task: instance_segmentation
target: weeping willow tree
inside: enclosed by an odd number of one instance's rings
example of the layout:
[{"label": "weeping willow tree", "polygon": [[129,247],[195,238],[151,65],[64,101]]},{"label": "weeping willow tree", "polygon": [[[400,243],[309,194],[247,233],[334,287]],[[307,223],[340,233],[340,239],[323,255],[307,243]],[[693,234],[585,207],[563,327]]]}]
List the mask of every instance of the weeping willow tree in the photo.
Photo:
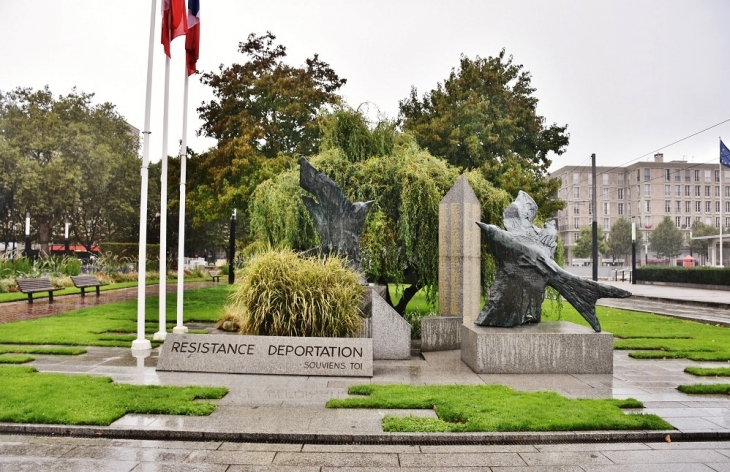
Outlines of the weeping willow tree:
[{"label": "weeping willow tree", "polygon": [[[371,130],[359,113],[351,110],[341,110],[333,115],[325,126],[322,153],[308,160],[320,171],[337,183],[351,201],[375,201],[369,212],[361,238],[362,263],[368,282],[408,284],[395,308],[402,315],[408,302],[418,290],[425,287],[428,300],[433,304],[437,298],[438,278],[438,205],[442,198],[455,183],[460,174],[459,169],[419,148],[413,139],[406,135],[397,135],[393,126],[380,124]],[[320,243],[309,215],[300,198],[303,191],[299,186],[299,168],[293,168],[259,185],[253,195],[250,205],[250,220],[252,236],[257,242],[306,251]],[[481,204],[482,210],[481,221],[501,225],[503,211],[511,200],[509,194],[492,186],[477,170],[465,174]],[[482,281],[486,288],[493,279],[495,264],[483,249]]]}]

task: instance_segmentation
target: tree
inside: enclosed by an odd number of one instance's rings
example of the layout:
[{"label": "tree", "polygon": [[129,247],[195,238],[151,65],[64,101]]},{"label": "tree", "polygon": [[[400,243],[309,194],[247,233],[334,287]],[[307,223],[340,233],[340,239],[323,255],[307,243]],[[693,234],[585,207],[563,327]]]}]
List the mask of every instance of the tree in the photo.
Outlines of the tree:
[{"label": "tree", "polygon": [[661,223],[652,231],[649,237],[649,242],[652,249],[656,253],[658,257],[662,258],[666,257],[668,258],[680,256],[684,237],[681,231],[668,216],[665,216]]},{"label": "tree", "polygon": [[536,113],[537,101],[530,74],[503,51],[496,57],[470,59],[462,54],[458,71],[452,69],[449,78],[419,99],[416,89],[412,87],[410,97],[400,102],[400,116],[404,130],[413,134],[420,145],[436,156],[446,159],[450,164],[466,169],[479,169],[487,180],[508,191],[515,198],[519,190],[526,190],[538,203],[541,215],[552,215],[554,211],[563,207],[564,203],[553,198],[560,183],[548,178],[547,171],[551,163],[550,154],[562,155],[568,143],[567,126],[545,125],[545,118]]},{"label": "tree", "polygon": [[618,219],[611,229],[608,240],[608,248],[607,253],[619,257],[631,254],[632,244],[632,230],[631,223],[623,217]]},{"label": "tree", "polygon": [[[396,308],[401,314],[416,291],[425,287],[430,300],[434,301],[438,284],[438,206],[441,199],[454,184],[460,173],[458,169],[420,149],[410,136],[393,136],[394,147],[382,156],[379,151],[362,161],[359,150],[364,148],[388,150],[368,140],[378,141],[377,132],[368,130],[363,121],[339,114],[351,125],[351,133],[342,133],[338,142],[344,147],[328,149],[311,159],[313,166],[336,182],[352,202],[376,200],[369,212],[361,238],[363,268],[368,280],[379,283],[400,283],[409,284]],[[252,235],[258,243],[280,245],[298,250],[306,250],[320,244],[309,215],[300,198],[299,170],[296,166],[259,185],[254,194],[250,209]],[[478,171],[465,173],[482,205],[482,221],[500,225],[503,211],[511,200],[507,193],[492,186]],[[487,285],[493,276],[494,263],[484,250],[483,281]],[[348,136],[361,141],[362,146],[349,146]],[[330,128],[342,131],[345,127],[335,124]]]},{"label": "tree", "polygon": [[[93,94],[73,92],[55,99],[48,87],[38,92],[28,88],[20,88],[0,95],[0,157],[9,173],[0,180],[0,193],[12,206],[9,212],[3,212],[3,218],[11,218],[4,225],[14,225],[29,211],[42,253],[46,253],[55,228],[62,228],[63,220],[68,217],[72,223],[73,236],[89,249],[101,238],[119,232],[129,231],[118,224],[139,211],[135,203],[139,179],[137,151],[138,137],[130,134],[130,128],[111,104],[92,105]],[[15,160],[8,166],[7,158]]]},{"label": "tree", "polygon": [[[592,256],[592,227],[588,226],[585,226],[580,229],[579,234],[573,249],[573,255],[579,258],[586,258]],[[609,246],[605,241],[605,237],[602,226],[598,225],[597,232],[598,252],[605,255],[609,250]]]},{"label": "tree", "polygon": [[[693,223],[691,236],[696,237],[719,235],[719,229],[713,226],[705,224],[698,220]],[[707,257],[708,255],[708,244],[707,240],[698,239],[700,240],[689,239],[688,243],[691,250],[695,254]]]}]

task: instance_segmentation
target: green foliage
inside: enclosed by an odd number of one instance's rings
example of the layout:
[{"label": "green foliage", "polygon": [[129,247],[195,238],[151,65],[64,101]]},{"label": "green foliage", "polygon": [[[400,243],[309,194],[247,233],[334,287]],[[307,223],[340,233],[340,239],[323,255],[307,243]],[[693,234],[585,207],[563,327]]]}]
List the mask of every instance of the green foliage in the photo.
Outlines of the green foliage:
[{"label": "green foliage", "polygon": [[330,114],[322,116],[322,136],[321,151],[339,149],[346,155],[348,160],[352,162],[364,161],[371,157],[384,156],[392,154],[396,139],[395,124],[387,121],[379,121],[374,128],[370,130],[364,116],[359,112],[342,106]]},{"label": "green foliage", "polygon": [[675,224],[669,216],[665,216],[661,223],[649,234],[649,242],[651,247],[660,258],[668,257],[666,258],[676,257],[681,254],[681,250],[684,240],[684,236],[682,232]]},{"label": "green foliage", "polygon": [[631,223],[625,218],[621,217],[616,222],[611,229],[608,240],[608,247],[606,253],[614,256],[619,257],[631,254],[632,242],[632,230]]},{"label": "green foliage", "polygon": [[358,274],[350,269],[344,259],[334,256],[323,258],[303,258],[289,250],[277,250],[273,249],[253,259],[242,271],[235,292],[231,294],[225,313],[226,318],[235,318],[242,334],[281,336],[327,337],[355,337],[360,330],[361,320],[359,309],[363,294],[363,289],[359,282]]},{"label": "green foliage", "polygon": [[95,425],[107,426],[126,414],[166,414],[196,416],[210,415],[216,407],[213,403],[194,401],[198,399],[221,399],[229,390],[222,387],[203,387],[145,386],[113,383],[110,377],[73,376],[37,372],[34,367],[14,367],[0,366],[0,421],[6,422],[42,424]]},{"label": "green foliage", "polygon": [[671,266],[646,266],[637,268],[637,280],[645,281],[694,284],[726,286],[730,285],[730,268],[726,267],[722,268],[718,267],[690,267],[690,268]]},{"label": "green foliage", "polygon": [[694,375],[699,376],[706,376],[725,377],[730,376],[730,368],[725,367],[713,368],[691,367],[686,367],[684,372]]},{"label": "green foliage", "polygon": [[730,384],[698,384],[694,385],[681,385],[676,388],[681,392],[688,394],[726,394],[730,393]]},{"label": "green foliage", "polygon": [[0,355],[0,364],[21,364],[34,361],[35,359],[34,357],[26,355]]},{"label": "green foliage", "polygon": [[[129,347],[137,330],[137,300],[103,305],[76,310],[53,316],[2,324],[0,324],[0,343],[27,345],[100,346]],[[215,322],[220,316],[221,310],[230,290],[229,285],[218,285],[212,287],[184,292],[184,321]],[[175,325],[177,301],[175,297],[168,296],[166,310],[169,330]],[[145,309],[147,313],[157,313],[159,303],[157,297],[148,297],[145,301]],[[149,319],[144,330],[149,337],[158,330],[158,319]],[[15,348],[8,347],[8,352],[45,353],[33,351],[19,351]],[[153,345],[158,341],[152,341]]]},{"label": "green foliage", "polygon": [[[576,240],[573,252],[574,256],[581,258],[591,257],[592,251],[592,227],[588,226],[585,226],[580,229],[578,237]],[[605,240],[605,235],[602,226],[598,224],[597,229],[598,252],[601,254],[607,254],[609,247]]]},{"label": "green foliage", "polygon": [[[119,258],[125,258],[130,262],[138,257],[139,253],[139,242],[129,243],[103,242],[99,244],[100,254],[104,257],[121,259]],[[146,249],[147,255],[153,257],[159,255],[159,244],[147,244]]]},{"label": "green foliage", "polygon": [[537,114],[537,99],[534,95],[530,74],[502,50],[496,57],[470,59],[462,54],[458,69],[453,69],[445,81],[419,99],[416,88],[412,88],[410,96],[400,102],[400,117],[405,131],[413,134],[420,145],[436,156],[446,159],[450,164],[465,169],[479,169],[488,181],[516,197],[519,190],[524,190],[535,199],[542,215],[551,215],[565,203],[554,198],[559,182],[548,177],[547,171],[551,163],[549,152],[562,155],[568,144],[567,126],[545,125],[545,118]]},{"label": "green foliage", "polygon": [[[692,236],[695,237],[719,235],[719,228],[705,224],[700,221],[695,221],[692,225]],[[697,240],[689,239],[688,242],[690,249],[694,254],[699,255],[708,256],[708,242],[705,240]]]},{"label": "green foliage", "polygon": [[383,419],[383,430],[390,432],[467,432],[498,431],[502,432],[523,431],[635,430],[642,429],[674,429],[657,415],[625,414],[619,408],[641,408],[643,404],[633,399],[624,400],[608,399],[568,399],[553,392],[519,392],[502,385],[444,385],[440,386],[376,385],[370,384],[350,387],[348,392],[353,395],[367,395],[367,398],[332,399],[327,404],[328,408],[428,409],[436,412],[438,419],[410,416],[403,418],[387,416]]}]

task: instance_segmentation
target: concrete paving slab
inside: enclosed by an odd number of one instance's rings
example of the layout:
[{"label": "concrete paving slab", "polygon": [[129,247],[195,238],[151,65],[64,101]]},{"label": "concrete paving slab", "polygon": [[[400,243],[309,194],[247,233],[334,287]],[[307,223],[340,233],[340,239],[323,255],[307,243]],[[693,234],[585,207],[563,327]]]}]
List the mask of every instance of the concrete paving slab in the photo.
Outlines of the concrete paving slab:
[{"label": "concrete paving slab", "polygon": [[58,472],[96,472],[100,471],[109,472],[129,472],[137,469],[138,462],[134,461],[103,460],[45,458],[41,457],[31,458],[0,457],[0,471],[25,472],[51,471]]},{"label": "concrete paving slab", "polygon": [[443,454],[425,453],[420,454],[399,454],[400,466],[407,467],[482,467],[486,466],[490,467],[499,466],[523,466],[527,463],[522,459],[518,453],[447,453]]},{"label": "concrete paving slab", "polygon": [[314,465],[335,467],[396,467],[400,465],[398,455],[389,453],[351,453],[335,452],[326,454],[305,452],[297,453],[284,453],[277,454],[274,460],[274,465],[307,466],[314,466]]},{"label": "concrete paving slab", "polygon": [[616,464],[632,464],[649,463],[658,464],[662,463],[667,464],[681,464],[713,462],[720,463],[730,463],[730,458],[713,450],[681,449],[683,450],[661,450],[639,451],[602,451],[602,454]]},{"label": "concrete paving slab", "polygon": [[544,451],[546,452],[526,453],[520,453],[520,457],[530,466],[555,466],[577,464],[582,465],[609,464],[613,463],[607,457],[603,455],[602,451],[558,451],[560,452]]},{"label": "concrete paving slab", "polygon": [[191,463],[200,463],[252,465],[271,465],[277,452],[265,451],[217,451],[197,450],[190,453],[184,462]]}]

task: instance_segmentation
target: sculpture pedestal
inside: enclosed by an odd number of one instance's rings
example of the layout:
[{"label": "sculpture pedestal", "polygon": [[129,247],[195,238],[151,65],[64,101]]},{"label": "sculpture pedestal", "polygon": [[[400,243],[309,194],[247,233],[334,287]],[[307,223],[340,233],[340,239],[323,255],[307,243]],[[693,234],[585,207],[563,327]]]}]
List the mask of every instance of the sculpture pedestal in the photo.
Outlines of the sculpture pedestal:
[{"label": "sculpture pedestal", "polygon": [[476,373],[525,374],[613,374],[613,334],[604,332],[598,333],[586,327],[567,322],[542,322],[537,324],[532,324],[509,328],[485,327],[469,324],[461,325],[461,359]]}]

